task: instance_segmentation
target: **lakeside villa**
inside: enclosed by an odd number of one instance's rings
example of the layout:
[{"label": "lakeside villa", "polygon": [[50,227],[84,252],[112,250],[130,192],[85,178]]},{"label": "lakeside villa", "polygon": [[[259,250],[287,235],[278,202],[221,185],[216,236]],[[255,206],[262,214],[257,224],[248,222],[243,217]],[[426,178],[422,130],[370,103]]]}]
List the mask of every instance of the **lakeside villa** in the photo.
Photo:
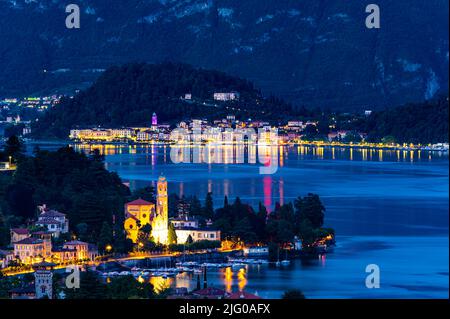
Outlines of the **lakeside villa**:
[{"label": "lakeside villa", "polygon": [[154,240],[159,243],[164,244],[168,244],[168,235],[169,223],[173,224],[176,232],[178,244],[184,244],[190,235],[193,241],[207,240],[214,241],[221,241],[221,231],[209,228],[200,228],[198,223],[188,218],[177,218],[169,221],[168,212],[168,193],[167,180],[164,176],[160,176],[157,182],[157,189],[156,204],[142,199],[138,199],[125,204],[125,216],[124,227],[128,237],[136,244],[139,231],[143,227],[148,224],[151,226],[151,234]]}]

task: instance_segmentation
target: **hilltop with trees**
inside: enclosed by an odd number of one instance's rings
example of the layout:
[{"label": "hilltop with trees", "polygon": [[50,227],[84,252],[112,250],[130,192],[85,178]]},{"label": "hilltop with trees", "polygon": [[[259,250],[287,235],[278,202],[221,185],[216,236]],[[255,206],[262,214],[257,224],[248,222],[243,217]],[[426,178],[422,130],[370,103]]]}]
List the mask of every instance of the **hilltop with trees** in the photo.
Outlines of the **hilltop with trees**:
[{"label": "hilltop with trees", "polygon": [[[264,98],[251,82],[213,70],[198,69],[188,65],[171,63],[153,64],[134,64],[112,67],[103,73],[91,87],[72,98],[64,98],[60,104],[47,112],[45,116],[35,123],[36,136],[66,138],[70,129],[75,126],[106,126],[110,127],[131,126],[142,126],[149,125],[152,113],[156,112],[160,120],[170,123],[188,118],[198,117],[210,119],[228,115],[231,111],[239,118],[255,118],[275,121],[293,113],[293,108],[288,104],[274,97]],[[239,101],[213,101],[213,95],[218,92],[239,92]],[[186,94],[191,94],[192,99],[184,99]]]}]

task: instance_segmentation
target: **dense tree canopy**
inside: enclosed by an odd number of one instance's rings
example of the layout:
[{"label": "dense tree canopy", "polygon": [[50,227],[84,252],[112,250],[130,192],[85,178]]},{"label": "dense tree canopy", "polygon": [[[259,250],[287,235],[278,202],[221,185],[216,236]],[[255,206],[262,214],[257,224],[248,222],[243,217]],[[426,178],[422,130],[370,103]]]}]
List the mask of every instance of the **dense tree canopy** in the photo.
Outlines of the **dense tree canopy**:
[{"label": "dense tree canopy", "polygon": [[[156,112],[160,120],[171,123],[178,120],[195,117],[217,118],[219,116],[226,116],[229,112],[225,105],[235,107],[234,111],[238,117],[246,118],[251,117],[263,118],[273,121],[285,115],[293,114],[291,106],[275,97],[263,98],[260,92],[248,81],[227,75],[221,72],[196,68],[182,64],[165,63],[156,65],[146,64],[128,64],[123,66],[110,68],[100,77],[92,87],[80,93],[72,99],[64,99],[59,105],[48,112],[45,117],[35,124],[34,130],[40,136],[46,136],[66,138],[71,127],[78,125],[99,125],[113,127],[122,126],[149,125],[152,113]],[[212,101],[214,92],[229,92],[234,91],[241,93],[238,102],[219,103]],[[182,99],[187,93],[192,94],[192,99],[186,101]]]},{"label": "dense tree canopy", "polygon": [[43,151],[38,150],[33,157],[23,157],[19,164],[16,172],[6,188],[4,196],[8,213],[19,218],[23,221],[36,217],[38,205],[46,204],[49,208],[59,210],[68,215],[71,225],[85,224],[88,229],[84,229],[85,233],[89,233],[92,239],[96,239],[100,232],[103,222],[111,223],[113,213],[118,219],[123,218],[123,206],[129,193],[128,188],[123,185],[117,174],[108,172],[96,156],[89,156],[75,151],[69,147],[63,147],[55,152]]},{"label": "dense tree canopy", "polygon": [[369,134],[369,140],[378,141],[386,137],[391,137],[391,142],[402,143],[413,143],[417,144],[440,143],[449,141],[449,106],[448,97],[441,97],[441,98],[423,103],[411,104],[395,108],[391,108],[380,112],[375,112],[370,116],[362,129]]}]

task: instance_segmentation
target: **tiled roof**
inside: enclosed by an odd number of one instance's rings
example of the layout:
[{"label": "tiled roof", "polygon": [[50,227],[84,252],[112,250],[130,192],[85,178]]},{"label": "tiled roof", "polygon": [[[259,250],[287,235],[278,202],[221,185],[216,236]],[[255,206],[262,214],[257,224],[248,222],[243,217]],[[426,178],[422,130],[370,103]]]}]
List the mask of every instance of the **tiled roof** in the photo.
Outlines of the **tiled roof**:
[{"label": "tiled roof", "polygon": [[205,228],[187,227],[175,227],[176,230],[196,231],[207,232],[215,232],[219,231],[219,230],[211,228]]},{"label": "tiled roof", "polygon": [[53,234],[53,232],[47,231],[35,231],[37,232],[32,232],[31,235],[49,235]]},{"label": "tiled roof", "polygon": [[16,244],[38,244],[43,243],[43,240],[35,238],[29,237],[30,238],[26,238],[20,241],[13,243]]},{"label": "tiled roof", "polygon": [[153,205],[153,203],[146,201],[140,198],[139,199],[126,203],[126,205]]},{"label": "tiled roof", "polygon": [[51,211],[46,211],[42,213],[41,213],[39,217],[53,217],[51,218],[58,217],[65,217],[66,215],[64,214],[54,210],[49,210]]},{"label": "tiled roof", "polygon": [[228,298],[231,299],[262,299],[262,298],[254,294],[251,294],[244,291],[239,292],[231,293]]},{"label": "tiled roof", "polygon": [[70,241],[63,244],[65,245],[88,245],[88,243],[77,240],[72,240],[74,241]]},{"label": "tiled roof", "polygon": [[226,292],[224,290],[212,287],[209,287],[204,289],[198,290],[193,292],[194,295],[203,296],[225,296]]},{"label": "tiled roof", "polygon": [[139,221],[139,219],[133,215],[128,213],[126,213],[126,215],[125,219],[131,218],[137,221]]},{"label": "tiled roof", "polygon": [[35,223],[38,224],[60,224],[62,223],[58,221],[53,218],[47,217],[39,217],[39,220]]},{"label": "tiled roof", "polygon": [[52,248],[52,252],[76,252],[76,249],[66,248]]},{"label": "tiled roof", "polygon": [[11,231],[17,234],[24,235],[30,234],[29,233],[29,232],[27,228],[14,228],[12,229],[11,230]]}]

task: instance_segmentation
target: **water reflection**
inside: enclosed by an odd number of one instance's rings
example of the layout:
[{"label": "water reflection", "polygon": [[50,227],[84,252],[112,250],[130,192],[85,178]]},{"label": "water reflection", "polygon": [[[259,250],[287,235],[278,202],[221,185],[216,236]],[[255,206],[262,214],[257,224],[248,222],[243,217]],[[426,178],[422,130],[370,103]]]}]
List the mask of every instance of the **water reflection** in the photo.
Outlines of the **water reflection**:
[{"label": "water reflection", "polygon": [[247,278],[248,266],[244,267],[246,268],[241,268],[235,272],[234,273],[231,267],[228,267],[220,271],[222,275],[222,282],[224,286],[226,291],[230,293],[232,292],[232,289],[235,283],[235,278],[236,278],[238,290],[241,291],[245,290],[246,285],[247,286],[248,282]]},{"label": "water reflection", "polygon": [[150,277],[149,282],[153,285],[153,289],[155,293],[159,293],[165,290],[171,288],[174,283],[174,278],[152,277]]},{"label": "water reflection", "polygon": [[448,152],[434,152],[422,150],[375,149],[364,147],[323,146],[291,145],[282,145],[278,146],[242,144],[230,145],[223,145],[211,143],[203,145],[183,145],[177,146],[162,144],[136,145],[102,144],[76,144],[70,145],[77,150],[88,154],[97,149],[103,155],[124,155],[145,154],[150,157],[151,166],[156,166],[157,164],[178,163],[236,164],[255,164],[259,163],[275,165],[283,168],[288,160],[309,159],[340,160],[369,161],[389,161],[396,162],[407,161],[416,162],[421,161],[425,152],[427,160],[435,158],[448,158]]}]

